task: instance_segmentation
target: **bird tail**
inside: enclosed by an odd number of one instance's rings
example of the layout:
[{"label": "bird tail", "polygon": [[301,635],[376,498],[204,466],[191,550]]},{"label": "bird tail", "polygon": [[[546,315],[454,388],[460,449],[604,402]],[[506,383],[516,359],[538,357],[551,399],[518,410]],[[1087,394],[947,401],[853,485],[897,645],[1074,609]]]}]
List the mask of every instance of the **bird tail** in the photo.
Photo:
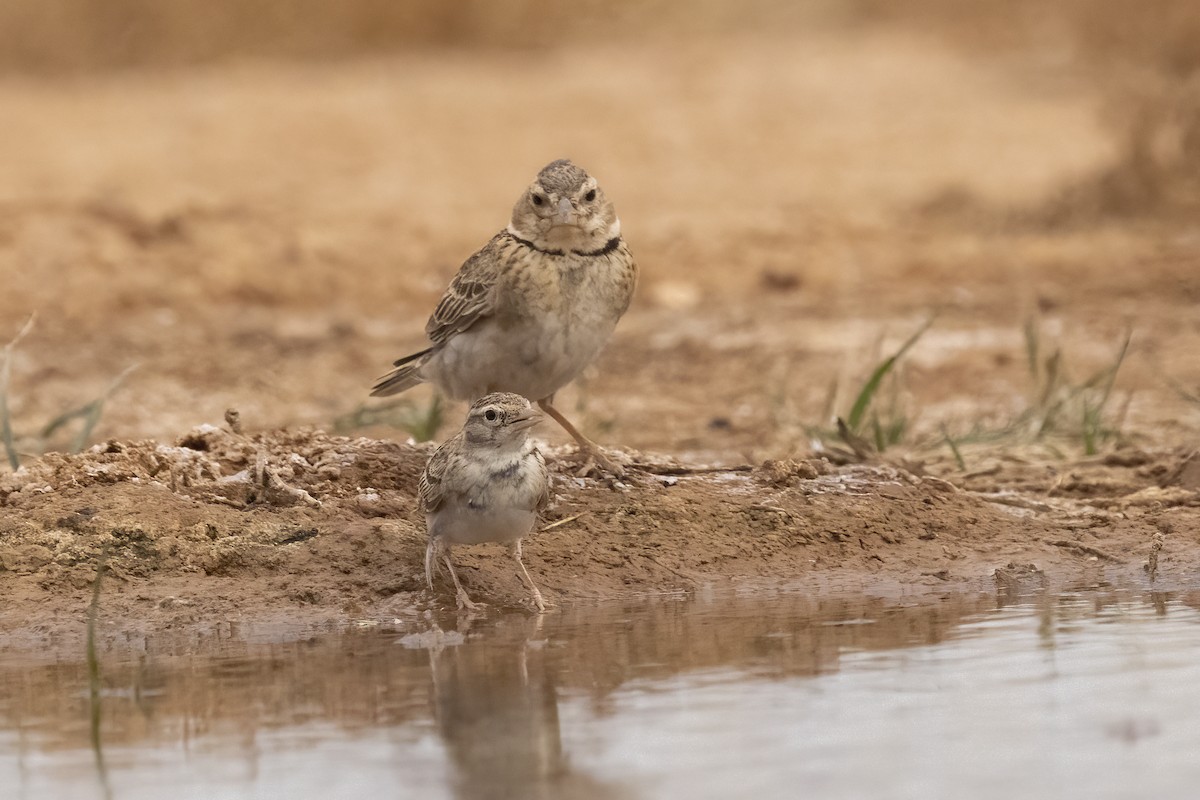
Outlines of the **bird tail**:
[{"label": "bird tail", "polygon": [[394,361],[394,369],[377,380],[373,386],[370,395],[376,397],[388,396],[400,393],[421,383],[426,379],[419,372],[433,348],[429,348]]}]

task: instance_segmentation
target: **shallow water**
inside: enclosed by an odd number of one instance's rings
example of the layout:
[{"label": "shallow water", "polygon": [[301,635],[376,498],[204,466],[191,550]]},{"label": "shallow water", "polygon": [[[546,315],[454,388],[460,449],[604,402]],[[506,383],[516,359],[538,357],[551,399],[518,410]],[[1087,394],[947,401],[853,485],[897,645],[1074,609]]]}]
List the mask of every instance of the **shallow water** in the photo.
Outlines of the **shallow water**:
[{"label": "shallow water", "polygon": [[1095,591],[1019,598],[983,594],[903,601],[851,596],[814,599],[787,593],[647,601],[571,609],[540,618],[502,611],[455,630],[455,618],[439,619],[442,632],[420,633],[431,621],[396,622],[272,643],[270,631],[219,626],[212,637],[131,639],[100,652],[99,717],[92,727],[89,671],[85,663],[37,663],[0,652],[0,792],[4,798],[582,798],[875,797],[880,798],[1195,797],[1200,777],[1200,617],[1196,595]]}]

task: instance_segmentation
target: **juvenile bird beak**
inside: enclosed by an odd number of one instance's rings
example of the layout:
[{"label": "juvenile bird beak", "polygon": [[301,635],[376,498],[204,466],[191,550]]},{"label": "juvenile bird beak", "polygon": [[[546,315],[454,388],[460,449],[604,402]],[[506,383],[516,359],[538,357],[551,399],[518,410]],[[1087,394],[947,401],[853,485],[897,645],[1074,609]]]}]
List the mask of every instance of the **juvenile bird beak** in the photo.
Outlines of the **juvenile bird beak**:
[{"label": "juvenile bird beak", "polygon": [[571,225],[575,224],[575,214],[574,209],[569,198],[564,197],[559,200],[554,221],[554,225]]},{"label": "juvenile bird beak", "polygon": [[543,414],[535,409],[531,408],[526,410],[522,411],[510,418],[510,426],[514,429],[519,431],[528,429],[540,423],[543,419]]}]

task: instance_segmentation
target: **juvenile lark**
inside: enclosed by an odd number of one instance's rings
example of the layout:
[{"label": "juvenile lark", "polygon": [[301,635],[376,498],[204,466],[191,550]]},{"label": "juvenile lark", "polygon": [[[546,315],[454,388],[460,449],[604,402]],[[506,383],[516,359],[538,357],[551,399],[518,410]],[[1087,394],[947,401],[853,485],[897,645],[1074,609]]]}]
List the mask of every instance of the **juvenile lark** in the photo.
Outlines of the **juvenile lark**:
[{"label": "juvenile lark", "polygon": [[427,583],[432,590],[433,571],[439,556],[445,561],[456,589],[458,608],[475,609],[479,605],[472,602],[458,579],[449,551],[450,545],[505,541],[538,610],[545,611],[545,604],[521,559],[521,537],[530,533],[550,494],[549,476],[543,457],[527,438],[527,431],[543,418],[524,397],[509,393],[491,393],[473,403],[462,431],[435,450],[419,483],[419,503],[426,516],[428,536],[425,564]]},{"label": "juvenile lark", "polygon": [[632,300],[638,269],[623,239],[615,209],[593,177],[567,160],[556,160],[541,170],[514,206],[510,224],[463,264],[425,327],[432,346],[395,361],[394,369],[374,384],[372,396],[396,394],[428,380],[453,399],[473,400],[493,391],[514,392],[533,399],[577,441],[591,463],[618,475],[623,472],[553,406],[553,394],[576,377],[597,356]]}]

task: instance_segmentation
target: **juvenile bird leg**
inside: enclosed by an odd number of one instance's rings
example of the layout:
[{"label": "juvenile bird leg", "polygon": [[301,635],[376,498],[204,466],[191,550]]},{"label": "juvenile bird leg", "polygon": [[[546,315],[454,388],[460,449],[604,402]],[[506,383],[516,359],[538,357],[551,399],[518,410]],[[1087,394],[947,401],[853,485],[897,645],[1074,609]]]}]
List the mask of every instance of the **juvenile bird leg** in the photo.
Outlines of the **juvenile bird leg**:
[{"label": "juvenile bird leg", "polygon": [[577,430],[552,404],[552,396],[537,401],[539,407],[552,418],[570,435],[574,438],[586,455],[586,459],[578,474],[583,477],[595,469],[602,472],[606,472],[618,478],[622,478],[626,475],[624,468],[604,454],[601,448]]},{"label": "juvenile bird leg", "polygon": [[519,569],[518,575],[530,591],[535,606],[540,613],[546,611],[546,605],[539,590],[534,583],[523,562],[521,555],[521,541],[518,539],[508,545],[508,549],[510,556],[514,558]]},{"label": "juvenile bird leg", "polygon": [[469,612],[478,611],[484,608],[485,604],[473,602],[461,584],[456,572],[448,551],[443,556],[444,562],[448,568],[452,579],[456,589],[456,603],[458,608]]}]

